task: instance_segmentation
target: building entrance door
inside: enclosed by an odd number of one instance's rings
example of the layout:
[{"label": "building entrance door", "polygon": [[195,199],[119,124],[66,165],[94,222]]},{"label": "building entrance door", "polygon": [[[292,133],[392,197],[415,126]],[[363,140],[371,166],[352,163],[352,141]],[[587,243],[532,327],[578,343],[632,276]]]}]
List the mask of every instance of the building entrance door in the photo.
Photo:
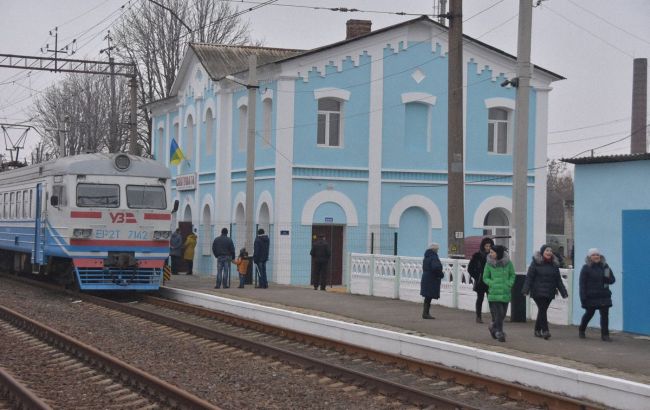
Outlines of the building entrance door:
[{"label": "building entrance door", "polygon": [[[331,285],[342,285],[343,252],[343,238],[344,226],[338,225],[312,225],[312,245],[319,236],[325,236],[327,242],[330,246],[331,252],[330,262],[328,268],[329,272],[327,284]],[[314,267],[312,262],[312,272]]]},{"label": "building entrance door", "polygon": [[623,250],[622,254],[623,272],[618,275],[617,282],[623,284],[623,327],[623,331],[650,335],[650,322],[647,315],[650,310],[650,300],[648,296],[650,292],[650,276],[647,263],[647,246],[650,239],[650,210],[627,210],[622,212],[622,230]]}]

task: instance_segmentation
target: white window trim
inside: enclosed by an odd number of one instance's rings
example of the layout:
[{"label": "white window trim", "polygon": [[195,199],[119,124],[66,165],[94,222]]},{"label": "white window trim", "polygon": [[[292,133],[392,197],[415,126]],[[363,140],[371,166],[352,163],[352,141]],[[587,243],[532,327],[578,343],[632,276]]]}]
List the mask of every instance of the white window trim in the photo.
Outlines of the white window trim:
[{"label": "white window trim", "polygon": [[507,127],[508,138],[507,141],[506,153],[500,153],[487,151],[488,155],[495,155],[499,156],[508,155],[512,155],[512,151],[514,138],[513,131],[514,133],[514,114],[516,103],[514,99],[499,97],[485,99],[484,102],[485,106],[488,111],[492,108],[499,108],[504,109],[508,112]]},{"label": "white window trim", "polygon": [[314,90],[314,97],[317,101],[323,98],[332,98],[347,102],[350,99],[351,93],[350,91],[342,89],[330,87],[325,87],[327,88],[322,88]]},{"label": "white window trim", "polygon": [[414,102],[419,103],[427,104],[431,106],[435,105],[437,101],[437,96],[422,92],[409,92],[401,94],[401,100],[403,104],[412,103]]}]

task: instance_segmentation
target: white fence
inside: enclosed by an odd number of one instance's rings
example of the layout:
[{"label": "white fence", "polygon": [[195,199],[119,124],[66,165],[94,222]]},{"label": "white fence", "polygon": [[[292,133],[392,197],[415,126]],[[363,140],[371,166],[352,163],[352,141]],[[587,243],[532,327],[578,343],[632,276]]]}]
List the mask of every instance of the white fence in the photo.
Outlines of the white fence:
[{"label": "white fence", "polygon": [[[385,255],[351,253],[349,260],[349,281],[348,288],[350,293],[398,299],[416,302],[420,302],[424,299],[420,295],[420,284],[422,273],[422,258]],[[473,290],[473,280],[467,271],[469,260],[441,258],[444,276],[441,283],[440,299],[432,301],[434,304],[471,311],[475,309],[476,294]],[[549,307],[548,314],[549,322],[557,324],[571,324],[571,284],[573,271],[569,269],[561,269],[563,280],[569,292],[569,298],[556,297]],[[536,304],[527,297],[527,319],[535,318],[537,314]],[[490,312],[485,299],[483,311]]]}]

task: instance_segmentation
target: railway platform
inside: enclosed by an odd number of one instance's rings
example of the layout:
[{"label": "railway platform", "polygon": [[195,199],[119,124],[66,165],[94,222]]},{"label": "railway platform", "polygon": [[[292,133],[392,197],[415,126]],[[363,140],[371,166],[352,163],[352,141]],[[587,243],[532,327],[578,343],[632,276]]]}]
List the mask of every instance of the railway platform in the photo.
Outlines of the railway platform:
[{"label": "railway platform", "polygon": [[262,305],[399,333],[434,339],[458,345],[500,353],[533,361],[630,381],[650,386],[650,337],[618,332],[611,332],[612,342],[601,342],[599,329],[587,329],[587,339],[579,339],[577,326],[550,325],[551,338],[547,340],[533,336],[534,322],[521,323],[505,322],[504,329],[507,335],[507,341],[503,343],[491,338],[487,328],[489,321],[489,313],[483,312],[483,324],[476,323],[473,312],[432,305],[431,312],[436,320],[425,320],[421,318],[422,304],[385,298],[348,294],[345,288],[329,288],[325,291],[315,290],[311,287],[302,287],[272,284],[266,290],[247,285],[243,290],[234,286],[227,289],[214,289],[214,277],[176,275],[165,285],[170,288],[183,289]]}]

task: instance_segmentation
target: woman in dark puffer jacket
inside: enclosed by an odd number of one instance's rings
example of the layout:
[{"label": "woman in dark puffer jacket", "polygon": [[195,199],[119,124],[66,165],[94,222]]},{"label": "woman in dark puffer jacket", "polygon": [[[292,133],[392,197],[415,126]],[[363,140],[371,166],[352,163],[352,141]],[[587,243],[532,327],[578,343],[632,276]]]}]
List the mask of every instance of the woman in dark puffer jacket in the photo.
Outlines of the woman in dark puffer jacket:
[{"label": "woman in dark puffer jacket", "polygon": [[551,337],[548,326],[547,313],[550,304],[558,290],[563,298],[568,298],[568,293],[563,283],[559,269],[560,264],[551,247],[547,245],[542,245],[539,252],[536,252],[528,269],[526,279],[521,292],[525,295],[530,294],[537,306],[538,310],[534,333],[535,337],[542,337],[547,340]]},{"label": "woman in dark puffer jacket", "polygon": [[610,341],[608,326],[608,310],[612,306],[611,293],[608,286],[615,283],[615,277],[605,259],[596,248],[590,248],[585,260],[585,264],[581,269],[579,281],[580,287],[580,297],[582,306],[585,310],[579,329],[579,337],[584,339],[587,325],[597,309],[600,313],[601,339],[604,341]]},{"label": "woman in dark puffer jacket", "polygon": [[488,290],[488,286],[483,282],[482,277],[488,254],[490,250],[494,245],[493,239],[486,237],[481,240],[479,251],[473,254],[467,269],[474,282],[473,289],[477,294],[477,298],[475,306],[476,316],[476,323],[483,323],[482,316],[482,308],[484,297]]}]

